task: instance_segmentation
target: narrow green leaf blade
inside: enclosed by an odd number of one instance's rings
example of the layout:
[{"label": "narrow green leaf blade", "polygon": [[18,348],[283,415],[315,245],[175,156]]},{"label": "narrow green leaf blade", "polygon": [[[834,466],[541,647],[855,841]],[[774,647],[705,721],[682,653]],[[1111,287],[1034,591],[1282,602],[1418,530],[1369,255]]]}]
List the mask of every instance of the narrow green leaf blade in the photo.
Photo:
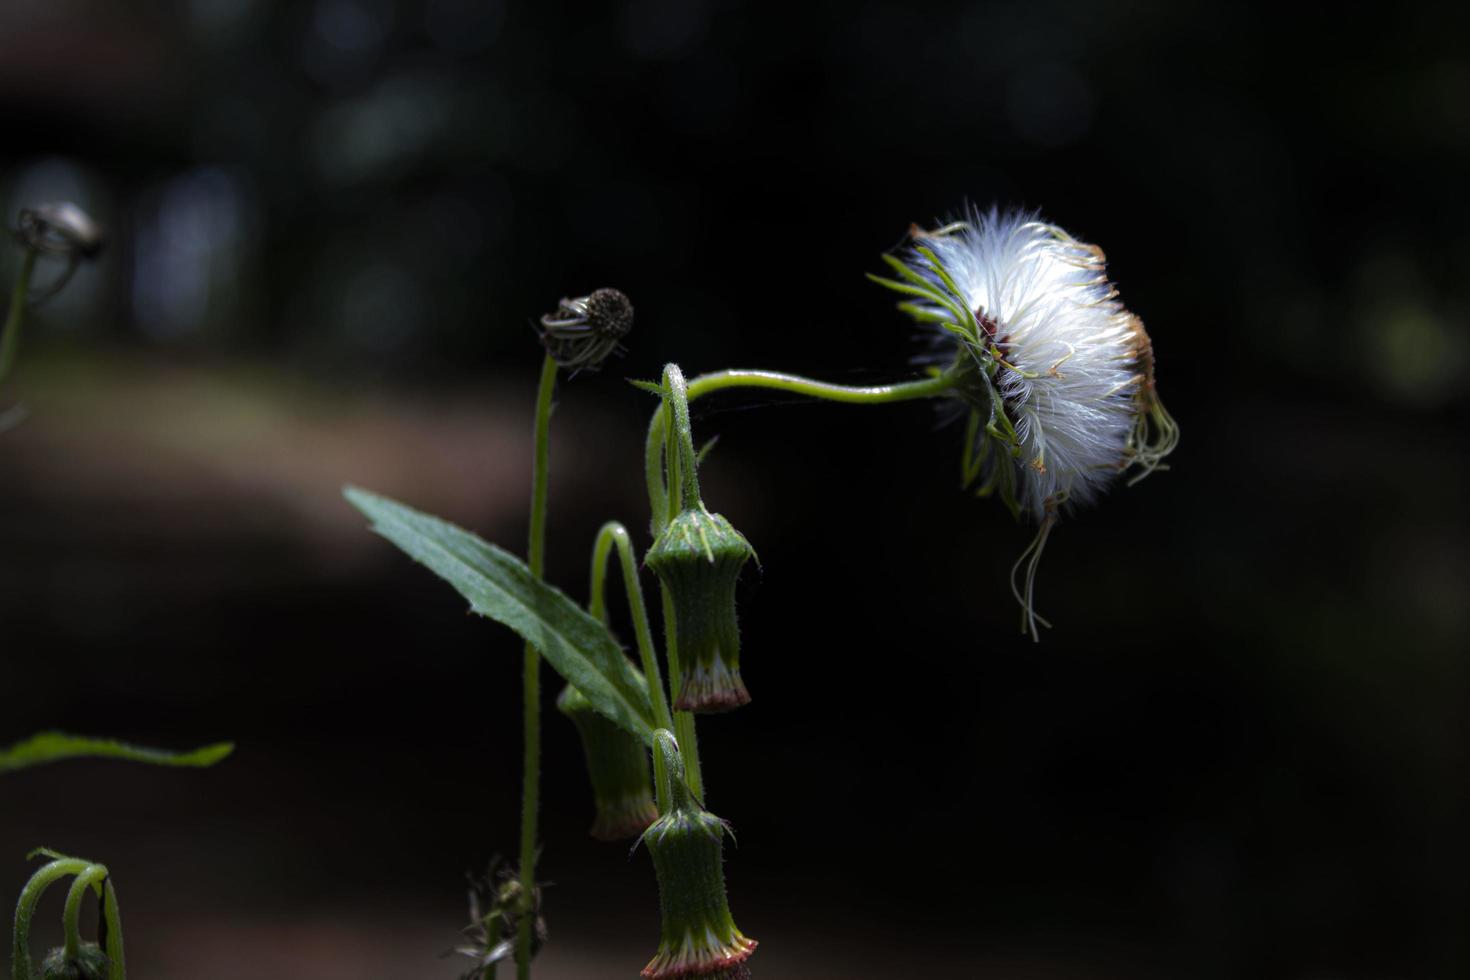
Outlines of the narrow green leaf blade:
[{"label": "narrow green leaf blade", "polygon": [[234,743],[216,743],[185,752],[180,752],[137,746],[102,737],[80,736],[57,732],[42,732],[0,751],[0,773],[12,771],[72,758],[109,758],[164,766],[201,768],[216,765],[234,750]]},{"label": "narrow green leaf blade", "polygon": [[350,486],[343,491],[348,501],[372,521],[373,529],[450,584],[469,601],[474,612],[500,622],[534,645],[557,672],[585,696],[602,715],[651,745],[653,733],[653,715],[645,680],[639,675],[605,625],[597,621],[557,589],[537,579],[519,558],[452,524],[413,509],[388,498]]}]

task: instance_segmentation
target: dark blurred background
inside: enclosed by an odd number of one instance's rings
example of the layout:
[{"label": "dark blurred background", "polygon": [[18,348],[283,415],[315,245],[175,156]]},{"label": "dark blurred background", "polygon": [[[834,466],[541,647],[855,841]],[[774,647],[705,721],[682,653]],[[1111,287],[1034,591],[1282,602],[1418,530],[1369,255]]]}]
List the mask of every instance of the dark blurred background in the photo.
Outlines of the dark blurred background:
[{"label": "dark blurred background", "polygon": [[[862,279],[906,231],[973,203],[1030,206],[1107,251],[1124,299],[1151,327],[1162,393],[1184,431],[1172,468],[1070,520],[1054,535],[1039,577],[1039,607],[1057,624],[1037,647],[1022,638],[1005,575],[1031,533],[958,489],[960,434],[923,405],[862,409],[727,394],[697,405],[697,436],[722,436],[706,468],[706,500],[750,536],[764,564],[742,581],[747,709],[701,726],[712,805],[741,835],[727,868],[737,921],[762,942],[757,977],[1440,978],[1466,976],[1470,523],[1466,515],[1470,281],[1470,12],[1411,3],[1353,6],[1055,2],[814,4],[641,0],[618,4],[19,0],[0,6],[0,196],[7,218],[39,200],[78,200],[110,229],[107,252],[31,318],[7,403],[23,399],[31,418],[0,440],[0,735],[57,727],[180,746],[233,737],[237,756],[200,774],[80,762],[5,777],[0,823],[0,896],[16,894],[39,843],[108,861],[121,892],[139,978],[452,978],[464,872],[514,848],[519,770],[519,644],[365,529],[338,494],[348,480],[392,494],[519,549],[525,533],[536,317],[563,297],[615,284],[639,311],[627,357],[563,384],[554,429],[549,577],[584,599],[587,551],[601,521],[620,517],[646,542],[639,452],[650,399],[623,382],[677,359],[690,374],[736,365],[794,370],[852,384],[910,377],[920,345],[885,293]],[[585,838],[591,812],[572,729],[551,714],[546,752],[547,977],[632,977],[657,943],[656,899],[647,857]]]}]

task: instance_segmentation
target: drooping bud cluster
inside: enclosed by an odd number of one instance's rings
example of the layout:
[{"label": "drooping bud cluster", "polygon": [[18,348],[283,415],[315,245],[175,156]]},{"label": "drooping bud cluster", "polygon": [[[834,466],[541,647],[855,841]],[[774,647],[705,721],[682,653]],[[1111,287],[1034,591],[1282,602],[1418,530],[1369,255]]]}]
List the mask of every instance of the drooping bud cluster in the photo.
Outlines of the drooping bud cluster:
[{"label": "drooping bud cluster", "polygon": [[568,684],[557,699],[557,708],[573,722],[579,733],[593,790],[596,812],[590,833],[593,838],[607,841],[633,838],[642,833],[659,815],[653,796],[647,751],[640,740],[599,713],[582,693]]},{"label": "drooping bud cluster", "polygon": [[675,678],[675,709],[708,713],[728,711],[748,703],[751,698],[740,676],[740,650],[736,608],[736,583],[741,569],[755,553],[747,540],[722,516],[710,513],[701,506],[684,509],[665,527],[646,556],[646,563],[658,576],[673,598],[681,677]]},{"label": "drooping bud cluster", "polygon": [[684,782],[676,744],[668,731],[657,732],[655,751],[663,752],[669,774],[669,809],[641,837],[652,857],[659,884],[661,915],[661,941],[656,954],[641,973],[651,980],[691,977],[728,977],[735,974],[759,944],[741,933],[730,914],[723,873],[723,838],[729,831],[726,823],[697,804]]},{"label": "drooping bud cluster", "polygon": [[[39,848],[29,856],[49,858],[48,862],[34,873],[24,887],[16,906],[12,947],[14,952],[13,975],[18,978],[35,977],[29,951],[30,927],[40,900],[51,885],[64,878],[74,878],[67,896],[63,921],[65,945],[51,950],[42,962],[42,980],[107,980],[126,976],[124,949],[116,894],[106,866]],[[90,893],[97,898],[96,941],[82,940],[80,925],[81,904]]]}]

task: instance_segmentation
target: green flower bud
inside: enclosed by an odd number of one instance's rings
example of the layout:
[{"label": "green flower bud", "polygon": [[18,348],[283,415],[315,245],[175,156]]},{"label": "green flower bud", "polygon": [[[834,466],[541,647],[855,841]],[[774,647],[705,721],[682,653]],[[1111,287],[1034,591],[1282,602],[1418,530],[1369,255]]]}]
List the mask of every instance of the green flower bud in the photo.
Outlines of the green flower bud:
[{"label": "green flower bud", "polygon": [[742,567],[755,553],[747,540],[724,518],[701,507],[685,509],[668,524],[646,556],[646,562],[669,591],[673,600],[681,676],[676,681],[675,709],[706,713],[728,711],[748,703],[751,698],[740,676],[735,586]]},{"label": "green flower bud", "polygon": [[108,980],[108,958],[97,944],[84,941],[78,948],[78,956],[74,959],[67,959],[64,948],[60,947],[51,950],[43,962],[42,967],[43,980]]},{"label": "green flower bud", "polygon": [[701,808],[686,787],[672,736],[660,729],[656,751],[664,751],[670,777],[670,807],[641,837],[652,857],[659,884],[661,915],[661,941],[656,954],[640,974],[651,980],[691,977],[729,977],[743,973],[742,963],[752,954],[758,942],[743,935],[735,924],[729,910],[723,872],[722,844],[728,829],[726,822]]},{"label": "green flower bud", "polygon": [[641,741],[600,714],[580,691],[569,685],[561,693],[556,702],[559,710],[573,722],[579,732],[596,806],[596,817],[589,832],[593,838],[608,841],[636,837],[656,819],[658,812],[654,801],[647,753]]}]

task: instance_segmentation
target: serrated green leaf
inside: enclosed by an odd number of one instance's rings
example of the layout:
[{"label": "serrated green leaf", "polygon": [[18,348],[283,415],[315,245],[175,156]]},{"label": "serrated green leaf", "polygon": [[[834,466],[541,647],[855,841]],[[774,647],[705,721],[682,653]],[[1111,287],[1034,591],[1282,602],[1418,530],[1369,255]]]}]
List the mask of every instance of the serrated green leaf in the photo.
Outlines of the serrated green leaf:
[{"label": "serrated green leaf", "polygon": [[201,768],[212,766],[227,757],[234,749],[234,743],[218,743],[185,752],[181,752],[131,745],[108,738],[72,735],[58,732],[42,732],[0,751],[0,773],[12,771],[72,758],[109,758],[164,766]]},{"label": "serrated green leaf", "polygon": [[372,529],[445,580],[470,602],[473,611],[502,623],[538,648],[548,663],[591,702],[601,714],[650,745],[653,737],[653,714],[645,680],[634,668],[605,625],[597,621],[559,590],[539,580],[519,558],[452,524],[371,492],[348,486],[343,492],[349,501],[374,523]]}]

